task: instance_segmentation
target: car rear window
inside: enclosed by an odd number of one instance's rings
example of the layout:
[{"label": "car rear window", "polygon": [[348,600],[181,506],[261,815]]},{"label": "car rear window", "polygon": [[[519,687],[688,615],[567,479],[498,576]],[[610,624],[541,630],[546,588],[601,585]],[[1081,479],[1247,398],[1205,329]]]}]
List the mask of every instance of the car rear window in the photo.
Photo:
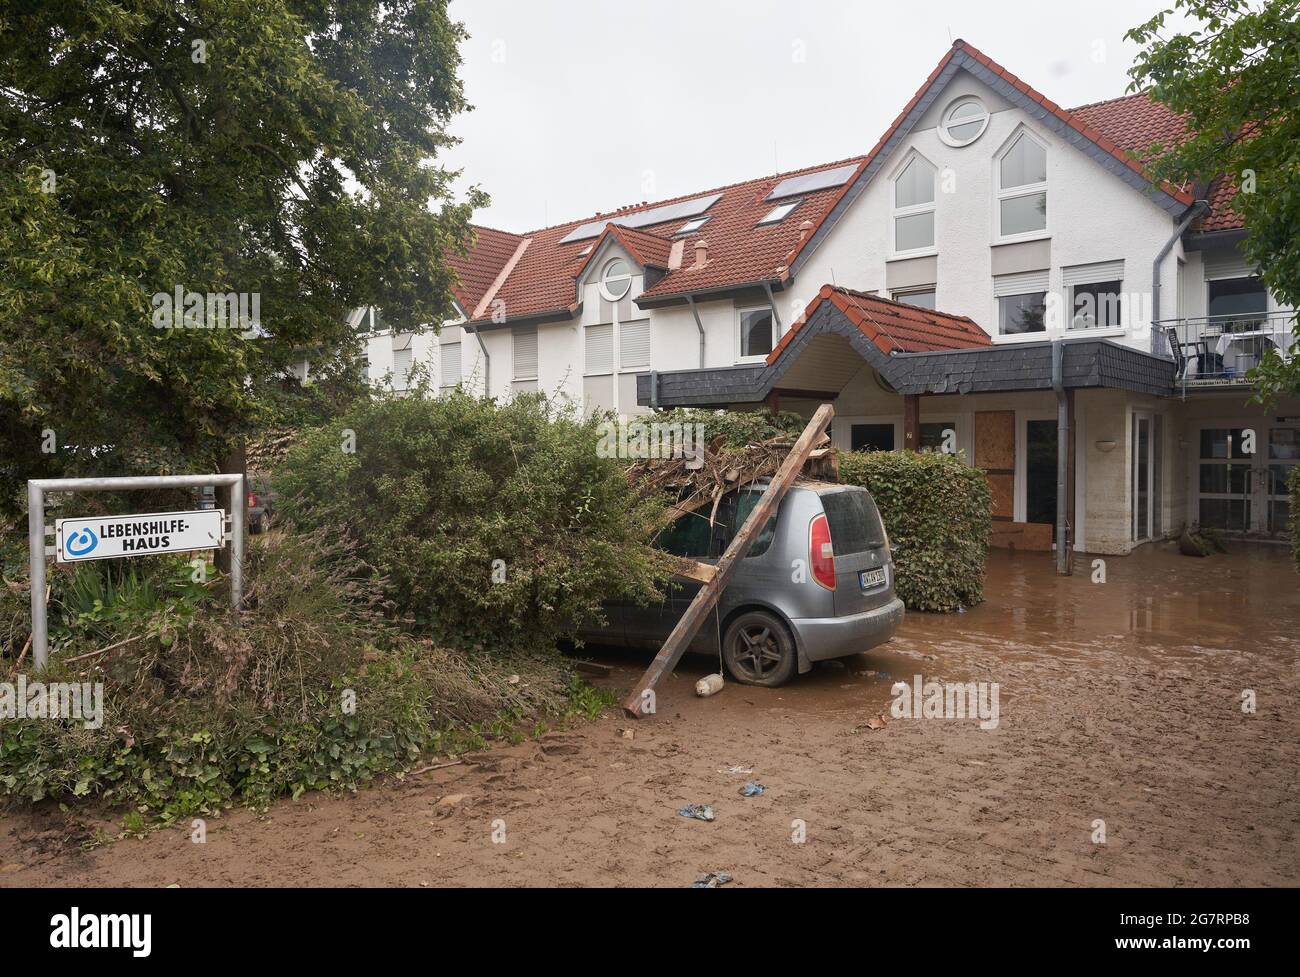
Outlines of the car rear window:
[{"label": "car rear window", "polygon": [[845,490],[822,494],[820,498],[830,527],[832,545],[836,556],[846,555],[880,547],[885,543],[884,531],[877,508],[870,494],[864,490]]}]

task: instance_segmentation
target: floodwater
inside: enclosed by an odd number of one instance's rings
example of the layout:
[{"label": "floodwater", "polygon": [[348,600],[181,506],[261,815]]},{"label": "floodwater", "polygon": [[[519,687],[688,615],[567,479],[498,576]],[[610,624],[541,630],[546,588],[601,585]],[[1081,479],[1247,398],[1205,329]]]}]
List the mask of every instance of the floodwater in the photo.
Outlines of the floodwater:
[{"label": "floodwater", "polygon": [[[685,886],[706,872],[727,872],[733,885],[980,886],[1297,885],[1300,881],[1300,680],[1300,578],[1283,548],[1241,544],[1225,555],[1189,559],[1165,544],[1105,560],[1104,584],[1086,556],[1069,579],[1056,576],[1050,554],[995,551],[989,558],[985,603],[958,615],[911,614],[889,644],[840,662],[823,663],[780,690],[728,684],[710,699],[692,695],[694,680],[718,666],[708,659],[689,659],[658,685],[658,713],[634,723],[616,714],[467,759],[466,763],[342,797],[312,795],[275,805],[264,820],[239,812],[209,822],[206,845],[190,844],[188,825],[92,850],[52,853],[39,824],[0,819],[0,885],[518,885]],[[891,712],[892,684],[924,680],[998,683],[1000,719],[991,730],[970,719],[900,718]],[[646,653],[590,648],[584,654],[613,667],[606,684],[619,693],[630,687],[650,659]],[[717,820],[704,823],[676,814],[692,802],[712,805]],[[738,790],[749,779],[767,787],[760,797],[743,797]]]}]

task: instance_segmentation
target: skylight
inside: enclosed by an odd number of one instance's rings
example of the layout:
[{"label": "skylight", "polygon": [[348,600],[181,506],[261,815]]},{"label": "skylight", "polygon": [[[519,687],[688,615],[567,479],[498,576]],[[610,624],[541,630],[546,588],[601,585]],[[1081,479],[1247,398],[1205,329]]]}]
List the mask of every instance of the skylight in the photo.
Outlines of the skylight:
[{"label": "skylight", "polygon": [[708,216],[691,219],[679,228],[675,233],[676,236],[684,235],[692,233],[698,230],[712,218]]},{"label": "skylight", "polygon": [[770,211],[760,220],[756,226],[762,226],[780,223],[784,218],[797,208],[802,201],[801,199],[796,199],[779,204]]},{"label": "skylight", "polygon": [[781,181],[764,199],[770,201],[843,185],[849,180],[857,168],[858,164],[849,164],[835,168],[791,177]]},{"label": "skylight", "polygon": [[598,236],[606,225],[612,223],[623,227],[640,228],[701,215],[720,199],[722,194],[715,194],[619,216],[613,215],[583,224],[566,235],[559,243],[569,243]]}]

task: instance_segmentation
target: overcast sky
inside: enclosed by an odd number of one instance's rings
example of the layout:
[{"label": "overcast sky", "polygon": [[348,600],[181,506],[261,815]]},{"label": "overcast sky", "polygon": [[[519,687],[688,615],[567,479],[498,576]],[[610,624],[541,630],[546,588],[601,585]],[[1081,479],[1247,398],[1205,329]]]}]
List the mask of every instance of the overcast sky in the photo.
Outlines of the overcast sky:
[{"label": "overcast sky", "polygon": [[452,0],[450,12],[472,35],[462,47],[462,76],[474,111],[456,119],[452,131],[464,141],[444,161],[489,193],[493,204],[476,215],[475,222],[520,233],[646,200],[656,200],[867,152],[955,40],[963,38],[1065,108],[1124,94],[1135,47],[1122,39],[1126,30],[1169,5],[1161,0],[1091,0],[1087,3],[1009,0],[906,0],[899,2],[825,0]]}]

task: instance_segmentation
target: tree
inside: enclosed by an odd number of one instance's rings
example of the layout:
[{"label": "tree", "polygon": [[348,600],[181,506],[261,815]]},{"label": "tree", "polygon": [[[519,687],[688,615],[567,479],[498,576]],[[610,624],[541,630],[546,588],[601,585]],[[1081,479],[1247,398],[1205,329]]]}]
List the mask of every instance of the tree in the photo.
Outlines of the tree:
[{"label": "tree", "polygon": [[[1175,8],[1200,23],[1197,28],[1163,37],[1168,9],[1128,32],[1127,38],[1145,46],[1131,70],[1131,89],[1148,88],[1151,96],[1186,118],[1188,137],[1174,146],[1157,146],[1149,167],[1157,178],[1176,183],[1206,184],[1220,175],[1238,188],[1231,206],[1243,219],[1247,235],[1243,248],[1246,258],[1258,266],[1262,280],[1282,304],[1300,306],[1300,105],[1300,0],[1268,0],[1254,5],[1246,0],[1175,0]],[[1272,351],[1255,372],[1256,399],[1267,404],[1286,394],[1300,393],[1300,359],[1285,360]]]},{"label": "tree", "polygon": [[[448,19],[445,0],[116,0],[6,0],[0,7],[0,352],[0,505],[12,510],[19,482],[34,476],[212,471],[232,440],[256,426],[296,350],[311,350],[322,364],[355,362],[360,342],[345,320],[350,309],[373,302],[402,322],[436,324],[451,316],[453,274],[443,255],[468,240],[470,213],[487,200],[476,188],[459,204],[451,198],[452,173],[435,164],[452,117],[468,108],[457,73],[463,28]],[[248,325],[259,306],[261,329]]]}]

